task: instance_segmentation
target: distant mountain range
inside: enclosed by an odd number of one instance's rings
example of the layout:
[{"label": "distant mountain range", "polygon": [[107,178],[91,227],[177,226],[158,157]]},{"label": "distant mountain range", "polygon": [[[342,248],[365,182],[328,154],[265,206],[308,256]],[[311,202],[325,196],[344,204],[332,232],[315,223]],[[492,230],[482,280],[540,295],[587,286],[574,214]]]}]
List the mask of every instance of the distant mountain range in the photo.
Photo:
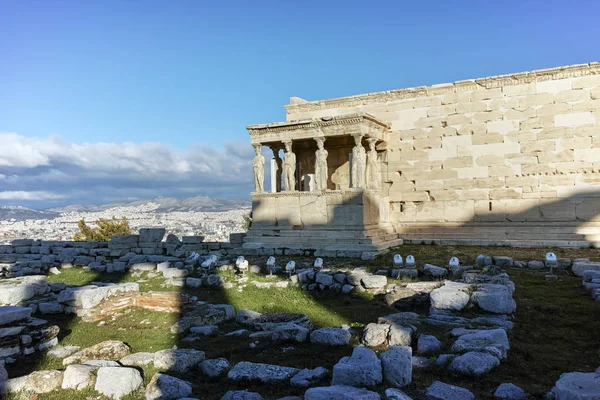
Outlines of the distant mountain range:
[{"label": "distant mountain range", "polygon": [[163,213],[168,212],[215,212],[232,210],[251,207],[251,202],[248,200],[227,200],[215,199],[205,196],[197,196],[188,198],[168,198],[160,197],[153,199],[122,203],[117,203],[101,205],[84,205],[78,204],[44,210],[36,210],[19,206],[0,206],[0,220],[13,219],[19,220],[34,219],[52,219],[58,217],[61,213],[78,212],[97,212],[119,207],[143,208],[151,212]]},{"label": "distant mountain range", "polygon": [[59,216],[60,213],[52,211],[36,210],[20,206],[0,206],[0,220],[8,220],[13,219],[17,220],[38,219],[53,219]]}]

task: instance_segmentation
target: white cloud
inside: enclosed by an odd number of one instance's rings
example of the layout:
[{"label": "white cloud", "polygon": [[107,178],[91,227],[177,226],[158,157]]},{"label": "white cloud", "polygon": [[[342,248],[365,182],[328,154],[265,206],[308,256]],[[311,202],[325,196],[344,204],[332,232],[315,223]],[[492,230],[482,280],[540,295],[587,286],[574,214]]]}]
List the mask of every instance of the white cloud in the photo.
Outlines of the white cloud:
[{"label": "white cloud", "polygon": [[65,197],[59,194],[43,191],[0,191],[0,200],[23,200],[32,201],[43,200],[60,199]]},{"label": "white cloud", "polygon": [[0,133],[0,195],[0,200],[49,200],[64,199],[58,203],[83,202],[99,203],[111,200],[145,198],[159,196],[177,196],[207,195],[215,197],[246,198],[252,187],[252,167],[253,149],[249,144],[237,142],[224,143],[224,150],[201,144],[195,145],[184,151],[174,149],[167,143],[108,143],[104,142],[79,144],[67,142],[56,136],[44,138],[23,136],[13,133]]}]

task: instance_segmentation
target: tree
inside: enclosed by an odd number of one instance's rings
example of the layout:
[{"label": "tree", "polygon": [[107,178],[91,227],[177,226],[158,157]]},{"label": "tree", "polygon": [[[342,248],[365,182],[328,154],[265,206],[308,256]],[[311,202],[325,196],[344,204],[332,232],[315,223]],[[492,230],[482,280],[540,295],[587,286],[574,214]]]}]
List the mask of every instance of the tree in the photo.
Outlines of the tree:
[{"label": "tree", "polygon": [[131,230],[125,216],[120,220],[116,219],[113,215],[112,220],[100,218],[96,222],[96,228],[92,228],[85,223],[84,219],[81,219],[78,223],[79,231],[74,236],[74,241],[109,241],[114,236],[131,234]]}]

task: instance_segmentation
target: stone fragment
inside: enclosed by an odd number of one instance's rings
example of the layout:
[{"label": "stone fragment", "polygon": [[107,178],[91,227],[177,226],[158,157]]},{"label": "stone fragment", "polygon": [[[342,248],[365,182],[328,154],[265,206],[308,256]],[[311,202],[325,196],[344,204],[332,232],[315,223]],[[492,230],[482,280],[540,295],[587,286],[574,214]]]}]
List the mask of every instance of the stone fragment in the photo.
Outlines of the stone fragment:
[{"label": "stone fragment", "polygon": [[439,352],[441,347],[441,343],[435,336],[431,335],[420,335],[418,339],[417,352],[421,354],[431,354]]},{"label": "stone fragment", "polygon": [[524,400],[527,398],[527,394],[524,390],[517,386],[511,383],[502,383],[498,387],[494,393],[494,397],[501,399],[510,400]]},{"label": "stone fragment", "polygon": [[402,391],[398,389],[394,388],[388,388],[390,389],[386,389],[385,394],[387,400],[412,400],[412,398]]},{"label": "stone fragment", "polygon": [[304,369],[299,372],[291,378],[290,383],[292,386],[301,387],[308,387],[313,386],[324,380],[329,374],[328,370],[322,367],[318,367],[312,370],[308,369]]},{"label": "stone fragment", "polygon": [[432,308],[443,310],[449,310],[460,311],[466,307],[470,299],[470,296],[468,292],[470,285],[466,284],[462,284],[448,281],[443,286],[434,290],[430,294]]},{"label": "stone fragment", "polygon": [[365,346],[372,347],[376,347],[384,345],[388,342],[388,337],[390,330],[390,324],[384,324],[370,323],[363,329],[363,334],[362,341]]},{"label": "stone fragment", "polygon": [[223,400],[262,400],[262,396],[258,393],[254,392],[249,392],[245,390],[238,390],[234,391],[229,391],[220,399]]},{"label": "stone fragment", "polygon": [[120,362],[108,360],[88,360],[90,361],[86,361],[83,365],[95,367],[117,367],[121,366]]},{"label": "stone fragment", "polygon": [[255,322],[263,315],[259,313],[252,310],[245,309],[239,311],[236,317],[236,322],[245,326],[253,327]]},{"label": "stone fragment", "polygon": [[268,313],[262,314],[259,318],[255,320],[253,327],[257,330],[270,331],[274,330],[279,325],[287,323],[295,324],[303,327],[309,330],[313,330],[313,326],[308,316],[304,314],[299,314],[276,312]]},{"label": "stone fragment", "polygon": [[326,286],[330,286],[334,283],[333,282],[334,279],[332,275],[325,273],[317,273],[315,277],[315,281]]},{"label": "stone fragment", "polygon": [[555,395],[555,400],[600,400],[600,374],[595,373],[571,372],[569,373],[563,373],[555,384],[555,386],[551,389],[551,393]]},{"label": "stone fragment", "polygon": [[530,261],[527,263],[527,267],[531,269],[537,269],[537,270],[541,269],[545,269],[546,267],[543,261],[537,261],[533,260],[535,261]]},{"label": "stone fragment", "polygon": [[40,313],[45,314],[56,314],[63,313],[64,311],[64,305],[61,304],[57,302],[42,302],[38,304],[38,309]]},{"label": "stone fragment", "polygon": [[383,376],[387,383],[395,387],[399,387],[400,388],[409,385],[412,381],[412,349],[408,346],[391,346],[389,350],[381,354],[380,358],[382,366]]},{"label": "stone fragment", "polygon": [[202,284],[202,279],[198,278],[187,277],[185,281],[186,285],[186,286],[196,288],[200,287]]},{"label": "stone fragment", "polygon": [[336,346],[348,345],[351,338],[351,334],[347,329],[329,327],[327,328],[321,328],[313,331],[310,335],[310,342],[315,343]]},{"label": "stone fragment", "polygon": [[574,275],[581,277],[583,276],[586,271],[591,270],[600,271],[600,262],[579,261],[575,260],[572,265],[571,269]]},{"label": "stone fragment", "polygon": [[475,396],[467,389],[444,383],[439,381],[436,381],[426,389],[426,400],[474,400]]},{"label": "stone fragment", "polygon": [[183,374],[194,368],[198,367],[205,357],[204,352],[193,349],[168,349],[166,350],[162,350],[154,353],[154,367],[162,371]]},{"label": "stone fragment", "polygon": [[141,374],[137,369],[124,367],[102,367],[98,369],[95,387],[96,391],[104,395],[113,399],[119,399],[137,390],[142,384],[143,380]]},{"label": "stone fragment", "polygon": [[30,376],[26,375],[20,377],[9,379],[4,383],[4,392],[7,393],[17,393],[23,391],[29,377]]},{"label": "stone fragment", "polygon": [[148,365],[154,361],[154,353],[144,352],[137,352],[139,353],[134,353],[127,356],[119,360],[120,363],[125,366],[136,366],[143,367]]},{"label": "stone fragment", "polygon": [[361,281],[363,286],[367,289],[379,289],[385,287],[387,284],[387,278],[386,276],[378,275],[366,275],[362,277]]},{"label": "stone fragment", "polygon": [[[168,279],[177,278],[186,278],[189,273],[188,269],[169,268],[164,270],[163,271],[162,273],[164,278]],[[186,279],[186,283],[187,285],[187,281]]]},{"label": "stone fragment", "polygon": [[472,351],[474,352],[468,352],[453,359],[450,365],[450,370],[455,373],[472,376],[479,376],[488,372],[500,364],[500,360],[496,357],[487,353]]},{"label": "stone fragment", "polygon": [[190,382],[168,375],[160,373],[156,373],[151,379],[146,388],[145,395],[146,400],[175,400],[187,397],[192,393],[192,386]]},{"label": "stone fragment", "polygon": [[292,323],[285,323],[280,325],[276,326],[271,337],[273,341],[278,342],[292,341],[301,343],[306,341],[308,339],[309,331],[308,329],[302,326]]},{"label": "stone fragment", "polygon": [[362,388],[356,388],[351,386],[337,385],[313,388],[307,390],[304,395],[304,400],[380,400],[381,398],[378,393]]},{"label": "stone fragment", "polygon": [[483,330],[473,333],[463,335],[458,338],[451,348],[452,352],[460,353],[464,353],[473,351],[478,352],[484,352],[489,353],[501,359],[506,358],[506,353],[510,348],[509,341],[505,329],[500,329]]},{"label": "stone fragment", "polygon": [[212,359],[204,360],[200,365],[202,372],[206,375],[210,377],[214,377],[222,375],[226,372],[231,368],[230,363],[224,358],[219,358],[217,359]]},{"label": "stone fragment", "polygon": [[263,383],[273,383],[289,381],[290,378],[300,371],[296,368],[295,368],[266,364],[248,362],[244,361],[235,365],[228,373],[228,379],[236,381],[259,381]]},{"label": "stone fragment", "polygon": [[499,314],[513,314],[516,310],[516,303],[513,299],[511,290],[507,287],[503,285],[493,284],[486,284],[482,285],[479,285],[476,291],[472,293],[471,298],[472,302],[477,305],[482,309],[489,312]]},{"label": "stone fragment", "polygon": [[91,360],[118,360],[126,356],[130,353],[130,347],[124,343],[119,341],[110,340],[102,342],[80,351],[64,359],[63,360],[63,365],[66,366],[72,364],[81,364]]},{"label": "stone fragment", "polygon": [[424,272],[428,275],[432,277],[435,277],[440,278],[446,276],[448,272],[446,268],[444,268],[429,264],[425,264],[423,268]]},{"label": "stone fragment", "polygon": [[332,385],[342,385],[359,387],[374,386],[382,382],[383,378],[381,362],[373,351],[367,348],[357,347],[353,350],[352,356],[343,357],[333,368],[333,374]]},{"label": "stone fragment", "polygon": [[[139,243],[157,243],[161,242],[164,236],[165,232],[165,228],[140,228],[139,231]],[[144,246],[139,246],[142,247]]]},{"label": "stone fragment", "polygon": [[48,393],[60,388],[63,380],[64,372],[56,370],[45,370],[41,371],[35,371],[28,375],[22,388],[23,391],[28,391],[40,394]]},{"label": "stone fragment", "polygon": [[74,364],[67,366],[64,372],[64,375],[61,387],[64,389],[70,389],[81,390],[87,387],[93,387],[95,383],[95,376],[94,372],[99,368],[93,366]]},{"label": "stone fragment", "polygon": [[495,265],[501,267],[512,267],[513,265],[513,260],[511,257],[501,256],[494,256],[493,259]]},{"label": "stone fragment", "polygon": [[388,345],[393,346],[410,346],[412,341],[413,327],[405,326],[401,324],[397,323],[391,323],[390,327],[388,339]]},{"label": "stone fragment", "polygon": [[0,326],[12,324],[19,321],[27,320],[31,315],[32,309],[27,307],[13,306],[2,306],[0,309]]}]

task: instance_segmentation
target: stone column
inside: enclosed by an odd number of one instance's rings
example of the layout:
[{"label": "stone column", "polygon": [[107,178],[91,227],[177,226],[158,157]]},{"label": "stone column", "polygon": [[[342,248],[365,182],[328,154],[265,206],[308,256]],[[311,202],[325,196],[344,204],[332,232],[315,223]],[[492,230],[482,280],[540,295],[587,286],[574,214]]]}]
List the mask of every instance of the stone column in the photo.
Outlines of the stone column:
[{"label": "stone column", "polygon": [[253,165],[254,176],[255,190],[257,192],[264,192],[264,167],[265,159],[261,152],[261,145],[257,143],[254,147],[256,154],[254,158]]},{"label": "stone column", "polygon": [[355,145],[352,151],[352,179],[351,186],[354,188],[365,188],[366,158],[366,152],[362,144],[363,134],[357,134],[353,135],[355,143]]},{"label": "stone column", "polygon": [[283,169],[284,187],[285,191],[295,191],[296,181],[295,175],[296,173],[296,155],[292,151],[292,141],[284,142],[285,147],[285,151],[283,165]]},{"label": "stone column", "polygon": [[271,192],[282,192],[282,160],[279,154],[280,149],[281,151],[281,146],[269,146],[273,153],[273,157],[271,165]]},{"label": "stone column", "polygon": [[328,167],[327,162],[328,152],[324,148],[325,138],[316,138],[318,149],[315,154],[315,191],[322,191],[327,189],[328,177]]}]

